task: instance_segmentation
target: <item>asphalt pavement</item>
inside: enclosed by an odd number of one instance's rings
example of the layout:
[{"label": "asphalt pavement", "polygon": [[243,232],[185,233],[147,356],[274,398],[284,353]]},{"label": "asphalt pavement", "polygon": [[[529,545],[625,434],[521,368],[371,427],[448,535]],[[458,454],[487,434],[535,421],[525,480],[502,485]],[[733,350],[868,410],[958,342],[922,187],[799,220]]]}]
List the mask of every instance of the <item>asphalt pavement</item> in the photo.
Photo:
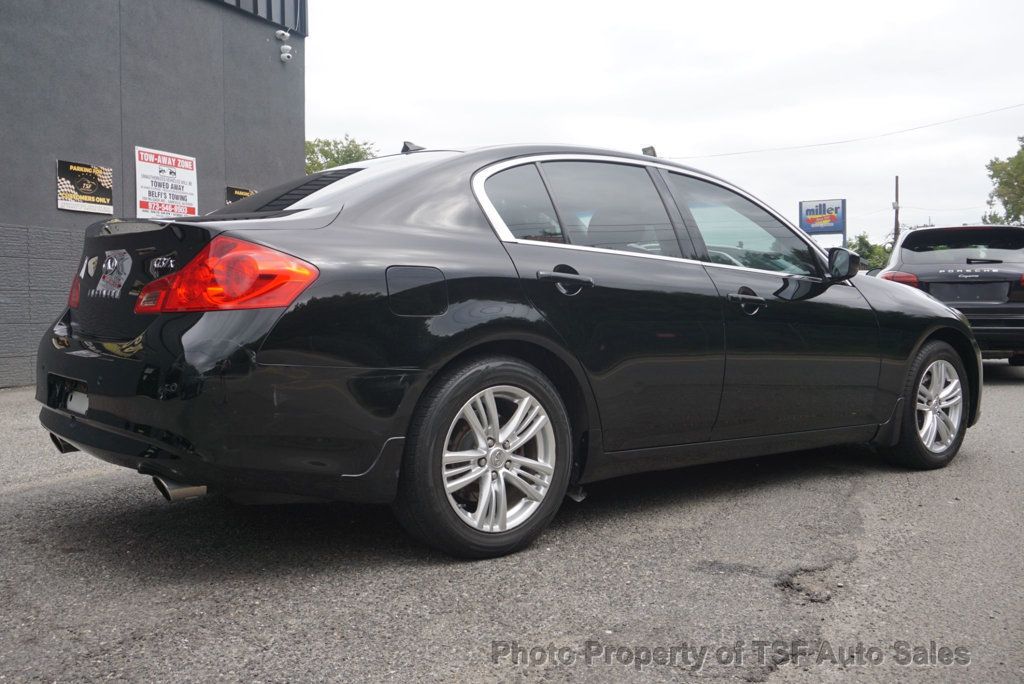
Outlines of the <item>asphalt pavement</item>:
[{"label": "asphalt pavement", "polygon": [[983,419],[968,435],[958,458],[942,471],[913,472],[888,466],[868,448],[848,447],[794,453],[613,480],[591,486],[583,503],[566,502],[550,529],[531,548],[508,558],[475,562],[455,561],[409,540],[386,507],[335,504],[245,507],[215,496],[168,505],[145,477],[80,454],[58,455],[38,422],[30,389],[0,390],[0,681],[126,678],[153,681],[243,680],[274,681],[497,681],[681,679],[788,682],[857,681],[1024,682],[1024,370],[987,363]]}]

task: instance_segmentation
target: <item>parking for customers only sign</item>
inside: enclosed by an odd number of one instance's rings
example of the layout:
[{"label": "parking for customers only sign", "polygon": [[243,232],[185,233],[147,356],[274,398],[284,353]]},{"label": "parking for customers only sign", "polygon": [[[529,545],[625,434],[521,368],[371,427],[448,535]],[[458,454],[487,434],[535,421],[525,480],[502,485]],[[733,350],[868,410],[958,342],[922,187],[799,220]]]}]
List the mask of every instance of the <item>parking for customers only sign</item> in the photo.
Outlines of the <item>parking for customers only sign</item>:
[{"label": "parking for customers only sign", "polygon": [[158,218],[178,216],[194,216],[198,214],[198,199],[196,159],[189,156],[136,146],[135,151],[136,161],[136,216],[140,218]]}]

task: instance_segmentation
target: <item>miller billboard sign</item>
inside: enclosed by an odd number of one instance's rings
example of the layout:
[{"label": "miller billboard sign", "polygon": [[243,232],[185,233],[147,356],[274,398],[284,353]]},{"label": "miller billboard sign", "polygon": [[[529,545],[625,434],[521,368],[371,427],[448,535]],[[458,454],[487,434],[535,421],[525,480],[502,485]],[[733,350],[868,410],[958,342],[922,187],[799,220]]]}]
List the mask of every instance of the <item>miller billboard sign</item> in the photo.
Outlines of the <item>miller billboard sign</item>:
[{"label": "miller billboard sign", "polygon": [[801,229],[810,235],[839,234],[846,236],[846,199],[830,199],[824,200],[803,201],[799,203],[799,224]]}]

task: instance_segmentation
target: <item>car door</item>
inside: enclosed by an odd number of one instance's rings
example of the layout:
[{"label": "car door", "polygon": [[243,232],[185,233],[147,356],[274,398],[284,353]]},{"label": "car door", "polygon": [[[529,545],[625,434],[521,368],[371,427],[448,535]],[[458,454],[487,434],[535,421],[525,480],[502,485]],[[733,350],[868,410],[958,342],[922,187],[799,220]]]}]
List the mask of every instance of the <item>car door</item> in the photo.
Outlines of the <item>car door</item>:
[{"label": "car door", "polygon": [[808,241],[759,204],[723,185],[680,173],[664,173],[699,252],[723,300],[726,341],[726,368],[721,407],[712,439],[728,439],[870,424],[886,418],[874,415],[880,360],[877,322],[872,308],[852,283],[831,283],[823,278],[823,261]]},{"label": "car door", "polygon": [[686,258],[653,175],[642,165],[563,159],[489,170],[480,199],[515,263],[529,300],[558,333],[585,369],[599,406],[604,449],[614,451],[699,442],[709,438],[718,410],[724,367],[722,308],[713,283],[699,262]]}]

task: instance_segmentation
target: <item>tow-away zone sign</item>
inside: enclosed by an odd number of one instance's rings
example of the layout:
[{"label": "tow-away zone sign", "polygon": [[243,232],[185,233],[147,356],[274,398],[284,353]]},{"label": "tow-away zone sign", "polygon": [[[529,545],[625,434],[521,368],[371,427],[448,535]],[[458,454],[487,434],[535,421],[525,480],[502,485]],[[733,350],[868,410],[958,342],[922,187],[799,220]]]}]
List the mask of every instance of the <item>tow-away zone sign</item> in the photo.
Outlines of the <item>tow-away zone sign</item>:
[{"label": "tow-away zone sign", "polygon": [[179,216],[194,216],[198,214],[198,197],[196,159],[189,156],[136,146],[135,151],[136,175],[136,216],[140,218],[157,218]]}]

